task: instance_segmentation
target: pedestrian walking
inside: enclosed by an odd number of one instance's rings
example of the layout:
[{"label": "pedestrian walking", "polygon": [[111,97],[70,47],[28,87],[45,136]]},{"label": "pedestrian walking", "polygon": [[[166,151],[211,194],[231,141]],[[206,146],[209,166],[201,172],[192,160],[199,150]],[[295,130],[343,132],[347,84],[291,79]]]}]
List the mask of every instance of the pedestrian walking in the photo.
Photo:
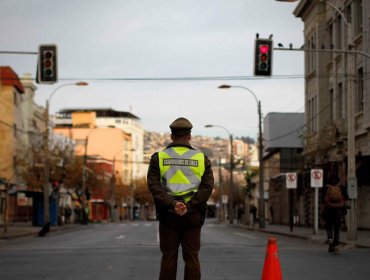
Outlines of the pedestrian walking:
[{"label": "pedestrian walking", "polygon": [[326,229],[329,246],[327,251],[330,253],[338,254],[339,252],[338,246],[340,242],[340,227],[343,219],[347,212],[345,202],[348,198],[347,192],[336,175],[331,175],[328,180],[328,184],[323,187],[323,214],[322,216],[325,221],[325,225]]},{"label": "pedestrian walking", "polygon": [[71,222],[70,218],[72,214],[72,210],[70,206],[67,204],[64,209],[65,222],[66,224],[70,224]]},{"label": "pedestrian walking", "polygon": [[251,203],[249,212],[251,216],[251,224],[254,226],[256,222],[257,218],[257,208],[253,203],[252,205]]},{"label": "pedestrian walking", "polygon": [[162,255],[159,280],[176,280],[178,255],[178,251],[181,244],[183,258],[185,263],[184,280],[194,280],[201,279],[201,268],[198,253],[201,246],[200,238],[201,234],[201,228],[204,222],[206,209],[206,203],[212,192],[214,181],[210,160],[202,152],[193,148],[190,143],[192,124],[185,118],[178,118],[170,125],[172,142],[162,151],[154,153],[151,158],[147,176],[148,187],[154,199],[159,227],[160,248]]}]

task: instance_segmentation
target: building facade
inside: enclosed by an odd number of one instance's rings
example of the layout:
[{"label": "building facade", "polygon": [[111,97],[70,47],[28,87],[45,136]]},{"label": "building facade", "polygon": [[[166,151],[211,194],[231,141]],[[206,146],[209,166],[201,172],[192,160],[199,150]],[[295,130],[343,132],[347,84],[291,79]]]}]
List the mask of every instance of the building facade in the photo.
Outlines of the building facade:
[{"label": "building facade", "polygon": [[324,178],[333,172],[337,172],[343,183],[347,183],[350,172],[354,173],[357,180],[357,224],[359,228],[370,228],[370,208],[365,206],[370,197],[370,179],[368,172],[370,165],[370,82],[368,78],[370,67],[370,37],[369,30],[370,2],[362,0],[349,0],[315,1],[301,0],[294,11],[295,16],[301,18],[304,23],[305,50],[305,121],[306,125],[304,154],[307,166],[324,168]]},{"label": "building facade", "polygon": [[0,223],[13,222],[20,220],[26,221],[30,218],[29,211],[31,201],[26,195],[27,187],[20,178],[17,163],[22,156],[23,147],[27,146],[35,133],[35,131],[32,127],[32,108],[28,108],[33,101],[32,89],[30,90],[28,86],[23,84],[21,80],[10,66],[0,67],[0,106],[1,110],[0,121],[0,176],[2,183],[0,189]]},{"label": "building facade", "polygon": [[[55,123],[57,127],[66,126],[71,126],[73,121],[77,126],[79,121],[82,126],[84,121],[98,128],[107,128],[107,127],[119,129],[125,134],[130,134],[130,145],[126,147],[122,147],[123,153],[130,157],[131,168],[130,173],[133,179],[145,178],[148,166],[144,162],[144,131],[140,119],[136,116],[128,112],[116,111],[110,108],[106,109],[102,108],[96,109],[86,109],[83,108],[79,109],[68,109],[59,111],[55,116]],[[78,119],[73,120],[73,115]]]},{"label": "building facade", "polygon": [[280,224],[289,224],[293,215],[297,217],[303,216],[302,205],[306,203],[301,194],[302,184],[299,184],[298,189],[290,191],[286,188],[285,179],[286,173],[293,172],[297,174],[297,177],[304,167],[302,154],[303,148],[303,139],[304,113],[272,113],[267,114],[264,120],[264,181],[265,189],[268,193],[266,206],[265,210],[266,216],[271,223]]}]

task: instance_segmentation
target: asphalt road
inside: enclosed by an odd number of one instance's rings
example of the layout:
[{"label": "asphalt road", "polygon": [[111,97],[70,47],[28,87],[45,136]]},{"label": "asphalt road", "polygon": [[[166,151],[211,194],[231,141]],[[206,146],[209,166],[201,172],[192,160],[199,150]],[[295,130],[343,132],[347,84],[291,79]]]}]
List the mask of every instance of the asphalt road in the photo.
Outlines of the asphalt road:
[{"label": "asphalt road", "polygon": [[[5,280],[43,279],[68,280],[102,279],[107,280],[122,280],[126,279],[135,280],[158,279],[160,256],[158,245],[158,227],[157,222],[128,222],[120,224],[96,224],[58,232],[53,232],[44,237],[30,237],[8,240],[0,242],[0,279]],[[202,247],[200,255],[202,266],[202,279],[215,280],[224,280],[261,279],[267,244],[268,235],[263,233],[250,231],[229,225],[220,225],[209,219],[202,231]],[[281,268],[284,280],[333,279],[339,280],[350,279],[361,280],[369,279],[370,271],[370,249],[355,249],[343,248],[338,256],[327,254],[327,248],[323,245],[310,243],[306,240],[288,237],[276,236],[277,240]],[[183,264],[180,253],[179,258],[178,279],[183,279]]]}]

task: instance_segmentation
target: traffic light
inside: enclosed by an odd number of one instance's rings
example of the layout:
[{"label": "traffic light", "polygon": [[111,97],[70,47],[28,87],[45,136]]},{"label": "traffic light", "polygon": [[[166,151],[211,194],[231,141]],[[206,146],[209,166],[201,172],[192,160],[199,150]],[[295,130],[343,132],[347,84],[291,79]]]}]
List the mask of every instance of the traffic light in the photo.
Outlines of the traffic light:
[{"label": "traffic light", "polygon": [[57,70],[57,46],[55,45],[40,45],[39,47],[38,60],[37,73],[36,78],[36,82],[40,84],[51,84],[56,83],[58,79]]},{"label": "traffic light", "polygon": [[272,39],[259,39],[259,38],[255,40],[255,53],[254,74],[256,76],[271,76],[272,72],[272,53],[273,43]]}]

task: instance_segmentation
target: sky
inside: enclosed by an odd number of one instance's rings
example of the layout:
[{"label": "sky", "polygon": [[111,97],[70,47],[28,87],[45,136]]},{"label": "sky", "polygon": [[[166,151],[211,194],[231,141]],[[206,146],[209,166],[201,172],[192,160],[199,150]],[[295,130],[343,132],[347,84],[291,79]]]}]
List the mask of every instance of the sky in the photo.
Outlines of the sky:
[{"label": "sky", "polygon": [[[303,43],[303,22],[292,14],[297,3],[285,3],[271,0],[59,0],[0,0],[0,66],[10,66],[20,77],[29,72],[34,79],[36,73],[37,55],[1,54],[1,51],[37,52],[39,44],[57,44],[59,82],[53,85],[37,85],[35,102],[42,106],[49,98],[51,114],[63,108],[110,108],[120,111],[127,111],[139,117],[145,131],[168,132],[170,123],[178,117],[187,117],[193,124],[193,135],[228,137],[229,133],[237,137],[248,136],[256,139],[258,132],[258,121],[257,102],[249,91],[241,88],[217,89],[222,84],[247,87],[261,101],[262,115],[272,112],[304,112],[304,52],[275,50],[273,54],[273,76],[260,78],[253,76],[254,41],[257,32],[261,38],[268,38],[272,33],[275,47],[280,43],[287,47],[291,42],[294,48],[299,48]],[[65,84],[72,84],[79,81],[89,82],[88,87],[67,86],[59,87]],[[209,124],[222,127],[205,128]]]}]

